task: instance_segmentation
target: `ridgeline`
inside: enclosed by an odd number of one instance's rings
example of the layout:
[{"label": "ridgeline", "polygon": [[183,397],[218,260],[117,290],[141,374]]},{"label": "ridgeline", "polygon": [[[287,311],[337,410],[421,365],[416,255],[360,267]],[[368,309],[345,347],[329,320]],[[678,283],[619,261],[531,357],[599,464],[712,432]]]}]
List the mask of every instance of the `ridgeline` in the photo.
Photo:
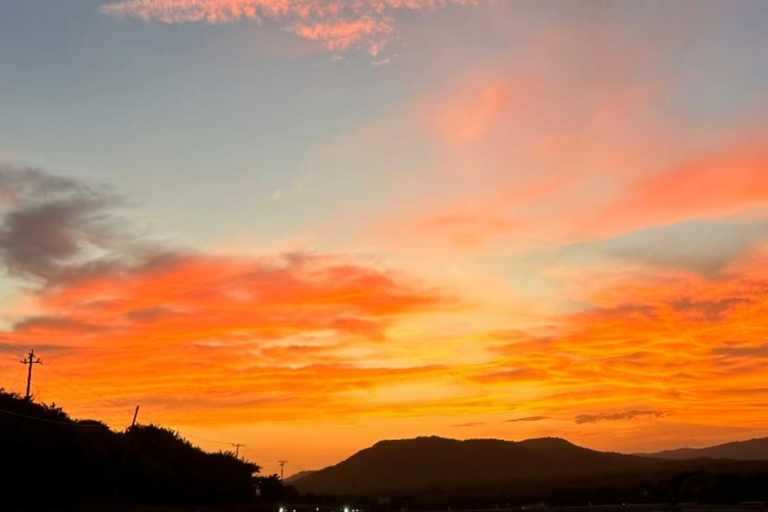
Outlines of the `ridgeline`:
[{"label": "ridgeline", "polygon": [[637,454],[648,457],[674,460],[709,459],[752,460],[768,460],[768,438],[757,438],[744,441],[731,442],[703,448],[682,448],[651,453],[647,453]]}]

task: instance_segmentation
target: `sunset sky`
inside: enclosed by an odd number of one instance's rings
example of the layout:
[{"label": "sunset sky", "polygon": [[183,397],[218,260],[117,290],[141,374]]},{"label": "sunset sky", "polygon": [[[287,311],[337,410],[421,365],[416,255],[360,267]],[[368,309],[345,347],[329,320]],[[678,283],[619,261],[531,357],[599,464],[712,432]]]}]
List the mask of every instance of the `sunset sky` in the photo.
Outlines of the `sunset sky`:
[{"label": "sunset sky", "polygon": [[27,374],[18,360],[33,347],[44,363],[35,367],[35,399],[63,405],[73,416],[102,418],[116,429],[125,428],[140,403],[139,421],[173,427],[207,450],[231,449],[226,443],[245,443],[241,453],[273,473],[284,458],[287,473],[323,467],[381,439],[433,435],[458,438],[559,436],[592,448],[631,452],[704,445],[768,435],[768,10],[765,1],[373,0],[0,0],[0,304],[0,387],[23,393]]}]

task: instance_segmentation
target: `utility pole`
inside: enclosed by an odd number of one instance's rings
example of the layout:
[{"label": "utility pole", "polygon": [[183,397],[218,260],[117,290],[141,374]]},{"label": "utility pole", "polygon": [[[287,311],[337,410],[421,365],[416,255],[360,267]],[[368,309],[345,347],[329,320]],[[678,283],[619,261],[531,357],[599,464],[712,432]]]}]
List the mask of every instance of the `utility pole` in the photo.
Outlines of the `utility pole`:
[{"label": "utility pole", "polygon": [[239,451],[240,447],[244,447],[246,445],[239,443],[233,443],[232,446],[236,447],[235,458],[239,458]]},{"label": "utility pole", "polygon": [[31,386],[33,367],[34,364],[42,364],[42,362],[39,358],[35,358],[34,353],[34,349],[31,349],[28,358],[21,360],[20,363],[28,365],[28,374],[26,392],[26,400],[31,400]]},{"label": "utility pole", "polygon": [[137,404],[135,411],[132,422],[131,427],[134,427],[136,424],[140,406],[138,405]]},{"label": "utility pole", "polygon": [[281,470],[280,476],[281,478],[281,482],[283,481],[284,477],[284,468],[285,464],[289,461],[281,460],[277,462],[279,463]]}]

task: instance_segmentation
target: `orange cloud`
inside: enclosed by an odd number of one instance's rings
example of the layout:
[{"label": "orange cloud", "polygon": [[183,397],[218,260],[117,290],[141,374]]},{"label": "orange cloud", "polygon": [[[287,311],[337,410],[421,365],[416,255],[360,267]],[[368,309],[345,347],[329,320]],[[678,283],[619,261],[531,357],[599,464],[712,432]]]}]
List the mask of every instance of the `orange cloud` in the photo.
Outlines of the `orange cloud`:
[{"label": "orange cloud", "polygon": [[768,247],[733,264],[716,279],[685,273],[588,274],[573,279],[574,293],[584,305],[584,311],[564,316],[538,339],[515,332],[494,334],[491,339],[501,357],[470,378],[486,385],[504,389],[510,386],[536,387],[536,392],[525,398],[526,406],[552,417],[570,417],[580,424],[601,420],[627,421],[643,416],[702,425],[759,429],[766,411],[757,398],[766,394],[762,376],[768,330],[762,320],[768,311],[768,288],[766,258]]},{"label": "orange cloud", "polygon": [[[150,244],[129,235],[130,229],[117,218],[112,194],[80,181],[4,166],[0,168],[0,196],[9,198],[0,210],[0,258],[10,276],[27,285],[29,293],[1,336],[4,349],[35,347],[51,367],[77,370],[79,384],[97,392],[119,408],[139,398],[158,414],[197,419],[217,403],[220,413],[208,423],[240,422],[256,405],[271,404],[272,417],[298,417],[313,403],[328,405],[313,414],[331,414],[348,406],[338,393],[371,388],[390,381],[419,380],[435,374],[435,367],[411,362],[408,368],[382,368],[366,363],[381,356],[390,340],[389,332],[407,318],[455,307],[443,293],[403,273],[343,256],[298,253],[257,257],[216,256],[175,250]],[[89,406],[94,404],[47,380],[47,366],[42,371],[42,392]],[[356,404],[366,414],[374,407]]]},{"label": "orange cloud", "polygon": [[389,44],[394,31],[393,14],[399,10],[418,10],[431,9],[449,4],[470,5],[478,4],[478,0],[372,0],[356,1],[336,0],[332,1],[320,0],[128,0],[121,2],[103,5],[101,11],[108,16],[137,18],[146,22],[155,21],[166,23],[228,23],[243,19],[258,21],[265,19],[275,21],[288,30],[303,38],[318,41],[330,51],[342,51],[352,46],[363,46],[374,56]]},{"label": "orange cloud", "polygon": [[[81,280],[40,296],[36,315],[22,319],[3,335],[4,342],[20,347],[35,346],[40,339],[53,339],[66,350],[50,356],[58,367],[76,364],[81,370],[81,383],[119,401],[130,398],[185,417],[196,416],[217,401],[221,409],[216,423],[239,419],[258,403],[274,403],[270,414],[291,416],[318,399],[319,390],[327,407],[316,414],[332,414],[344,405],[332,397],[341,391],[375,386],[392,379],[399,382],[411,375],[422,378],[432,370],[357,368],[356,361],[366,350],[374,354],[386,340],[388,327],[401,316],[439,309],[449,303],[438,292],[418,286],[404,275],[355,264],[332,256],[291,255],[256,259],[241,259],[199,256],[180,256],[154,268]],[[159,375],[152,368],[168,364]]]},{"label": "orange cloud", "polygon": [[[197,255],[175,255],[124,271],[82,276],[47,288],[36,297],[34,314],[25,313],[0,341],[16,347],[37,347],[46,363],[35,377],[43,398],[63,402],[77,415],[97,414],[119,424],[132,406],[140,402],[145,421],[216,427],[260,423],[320,423],[336,418],[388,421],[401,417],[434,417],[435,425],[478,423],[473,432],[556,434],[583,441],[608,429],[654,432],[660,447],[681,438],[675,422],[688,422],[695,429],[718,428],[723,441],[737,429],[763,429],[765,409],[755,403],[764,393],[762,377],[768,332],[762,322],[768,310],[765,251],[730,264],[716,279],[685,273],[596,273],[567,276],[583,311],[547,319],[546,325],[529,331],[514,329],[466,336],[488,357],[471,361],[464,353],[452,363],[426,364],[414,355],[418,343],[440,343],[445,351],[445,336],[401,332],[408,324],[453,306],[441,292],[424,286],[406,275],[342,257],[303,254],[244,258]],[[49,368],[64,369],[78,388],[63,387]],[[371,364],[395,354],[402,364]],[[0,367],[5,374],[12,368],[7,360]],[[506,421],[514,409],[519,421]],[[493,431],[502,426],[515,431]]]}]

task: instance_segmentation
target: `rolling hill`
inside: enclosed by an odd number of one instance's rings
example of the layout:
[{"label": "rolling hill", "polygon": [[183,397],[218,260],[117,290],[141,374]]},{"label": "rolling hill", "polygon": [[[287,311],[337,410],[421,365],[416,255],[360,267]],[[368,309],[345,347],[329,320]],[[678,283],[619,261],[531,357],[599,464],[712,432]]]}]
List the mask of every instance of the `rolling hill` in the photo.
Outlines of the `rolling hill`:
[{"label": "rolling hill", "polygon": [[698,449],[688,448],[675,449],[652,453],[638,454],[643,456],[657,458],[673,460],[684,460],[708,458],[713,459],[750,460],[768,460],[768,438],[760,438],[744,441],[732,442]]},{"label": "rolling hill", "polygon": [[447,487],[522,479],[564,478],[655,468],[660,462],[651,458],[596,451],[580,447],[560,438],[541,438],[517,442],[489,439],[478,439],[462,441],[437,437],[421,437],[413,439],[381,441],[335,465],[292,480],[291,484],[301,492],[371,494],[390,491],[403,491],[433,487]]}]

